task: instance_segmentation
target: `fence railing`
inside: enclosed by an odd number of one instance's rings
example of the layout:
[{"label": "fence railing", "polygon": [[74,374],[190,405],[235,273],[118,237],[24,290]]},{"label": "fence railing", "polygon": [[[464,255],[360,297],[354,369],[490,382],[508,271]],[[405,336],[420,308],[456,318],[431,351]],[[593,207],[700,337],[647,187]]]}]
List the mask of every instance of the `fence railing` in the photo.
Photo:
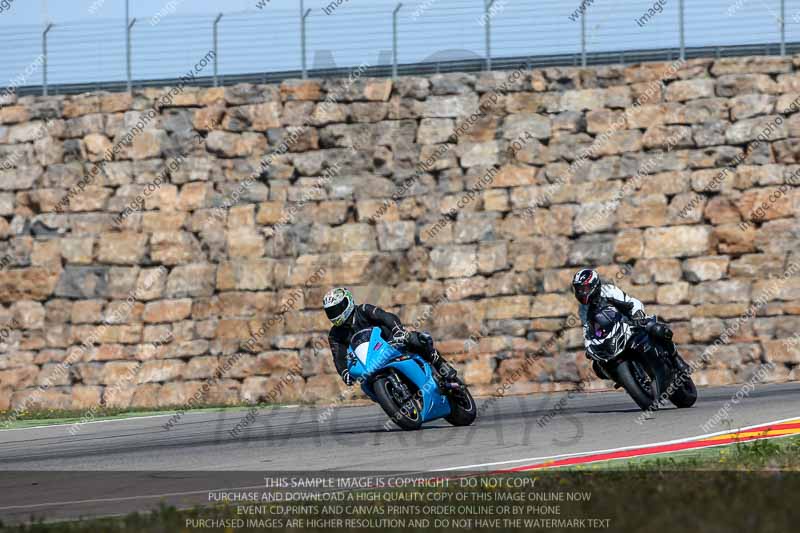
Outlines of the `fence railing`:
[{"label": "fence railing", "polygon": [[132,17],[126,7],[123,20],[95,20],[90,12],[85,21],[5,28],[0,31],[0,46],[7,52],[0,57],[0,79],[7,77],[6,91],[15,90],[19,94],[60,94],[99,90],[115,91],[173,83],[202,56],[213,57],[213,62],[187,84],[208,86],[243,82],[273,82],[292,77],[341,76],[357,65],[373,77],[436,72],[504,69],[518,66],[583,65],[707,56],[796,53],[800,42],[800,0],[707,0],[702,2],[679,0],[634,0],[623,2],[604,0],[425,0],[419,1],[371,0],[369,5],[348,0],[253,0],[254,9],[246,12],[218,13],[208,16],[177,16],[174,11],[183,0],[171,0],[152,17]]}]

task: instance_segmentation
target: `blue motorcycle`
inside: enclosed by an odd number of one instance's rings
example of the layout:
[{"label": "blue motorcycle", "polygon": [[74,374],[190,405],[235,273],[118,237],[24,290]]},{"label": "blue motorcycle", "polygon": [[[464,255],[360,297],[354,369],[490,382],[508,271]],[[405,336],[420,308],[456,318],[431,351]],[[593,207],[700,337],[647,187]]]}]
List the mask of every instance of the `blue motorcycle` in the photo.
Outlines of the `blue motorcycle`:
[{"label": "blue motorcycle", "polygon": [[404,430],[417,430],[425,422],[441,418],[456,426],[469,426],[476,418],[476,405],[466,385],[459,383],[450,384],[443,392],[434,377],[434,370],[428,362],[416,354],[404,353],[381,337],[381,329],[376,327],[362,330],[353,335],[348,350],[348,366],[351,378],[355,379],[367,396],[379,404],[394,423]]}]

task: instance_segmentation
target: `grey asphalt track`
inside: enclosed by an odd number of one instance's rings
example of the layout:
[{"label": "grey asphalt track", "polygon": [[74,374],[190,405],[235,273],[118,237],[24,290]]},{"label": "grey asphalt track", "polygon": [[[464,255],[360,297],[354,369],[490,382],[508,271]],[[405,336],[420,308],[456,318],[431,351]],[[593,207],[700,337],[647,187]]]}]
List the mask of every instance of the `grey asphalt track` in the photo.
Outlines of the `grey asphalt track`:
[{"label": "grey asphalt track", "polygon": [[[180,505],[208,502],[209,490],[263,486],[264,473],[279,471],[328,471],[411,472],[456,469],[474,471],[503,469],[535,462],[540,458],[661,442],[704,434],[702,427],[737,391],[739,387],[700,388],[700,398],[694,409],[662,409],[641,424],[641,412],[624,392],[566,393],[478,400],[479,418],[472,427],[455,428],[443,421],[431,423],[415,433],[384,429],[387,418],[377,405],[336,408],[327,422],[318,421],[323,409],[303,406],[259,411],[255,421],[236,438],[228,432],[245,417],[245,411],[187,413],[170,431],[163,427],[171,415],[84,424],[73,437],[67,425],[0,431],[0,520],[7,523],[25,520],[33,514],[51,519],[114,514],[153,508],[162,500]],[[800,384],[760,385],[730,410],[729,421],[710,430],[719,431],[800,416]],[[548,422],[543,419],[548,413],[555,414]]]}]

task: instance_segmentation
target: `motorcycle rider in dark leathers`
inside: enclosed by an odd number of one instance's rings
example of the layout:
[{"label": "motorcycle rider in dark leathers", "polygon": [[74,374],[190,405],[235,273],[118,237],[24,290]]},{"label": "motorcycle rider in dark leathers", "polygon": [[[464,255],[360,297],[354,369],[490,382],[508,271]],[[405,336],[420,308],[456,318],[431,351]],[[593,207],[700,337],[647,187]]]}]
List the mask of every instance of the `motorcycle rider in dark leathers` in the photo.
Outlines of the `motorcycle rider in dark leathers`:
[{"label": "motorcycle rider in dark leathers", "polygon": [[437,383],[459,383],[456,372],[435,349],[432,337],[427,332],[411,331],[406,330],[397,316],[371,304],[357,305],[352,294],[348,289],[339,287],[331,290],[324,297],[323,306],[327,316],[333,325],[329,333],[329,342],[336,370],[347,385],[353,385],[348,368],[347,360],[348,348],[351,338],[356,332],[373,327],[380,327],[383,338],[398,348],[404,348],[421,356],[432,365],[436,373]]},{"label": "motorcycle rider in dark leathers", "polygon": [[[615,285],[603,282],[597,272],[592,269],[581,269],[574,275],[572,283],[573,292],[580,305],[579,310],[579,315],[583,325],[584,335],[584,342],[587,352],[591,351],[597,339],[594,329],[607,327],[603,320],[607,315],[604,310],[611,306],[634,323],[645,325],[649,334],[664,340],[666,344],[672,347],[671,354],[676,368],[679,372],[687,374],[691,373],[691,368],[678,353],[672,340],[672,332],[665,324],[650,320],[644,311],[644,307],[641,301],[627,294]],[[600,379],[610,379],[601,368],[597,361],[593,361],[593,369]]]}]

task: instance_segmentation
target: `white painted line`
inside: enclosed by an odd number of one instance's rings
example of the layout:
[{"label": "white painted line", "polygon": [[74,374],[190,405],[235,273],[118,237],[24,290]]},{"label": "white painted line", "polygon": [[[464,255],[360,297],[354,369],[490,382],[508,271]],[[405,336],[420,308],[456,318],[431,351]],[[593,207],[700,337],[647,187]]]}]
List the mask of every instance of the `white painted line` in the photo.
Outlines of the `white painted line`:
[{"label": "white painted line", "polygon": [[[16,428],[0,429],[0,432],[47,428],[60,427],[66,427],[76,425],[83,425],[114,422],[149,419],[163,417],[171,417],[176,415],[176,411],[164,414],[140,416],[129,416],[122,418],[113,418],[105,420],[99,420],[83,422],[78,421],[70,423],[64,423]],[[221,412],[225,413],[230,412],[245,412],[250,408],[246,407],[231,409],[227,409],[223,411],[208,411],[204,410],[183,412],[183,416],[206,413],[217,414]],[[273,409],[284,409],[301,407],[298,403],[284,406],[274,406]],[[270,407],[266,405],[264,408]]]},{"label": "white painted line", "polygon": [[[774,421],[761,423],[732,430],[728,430],[691,437],[682,438],[658,443],[628,446],[595,451],[580,452],[569,454],[512,460],[436,469],[431,472],[452,471],[524,462],[538,462],[548,460],[622,451],[633,449],[680,443],[749,430],[775,424],[798,420],[799,416]],[[264,485],[217,489],[212,489],[132,496],[111,498],[106,498],[53,502],[13,506],[0,507],[0,511],[16,509],[24,509],[92,503],[103,503],[144,499],[159,498],[216,492],[259,489]],[[710,445],[703,448],[714,448],[728,445],[728,443],[723,443],[716,445]],[[771,437],[772,438],[796,437],[796,434]],[[407,475],[430,472],[416,471],[407,473]],[[333,492],[341,492],[349,490],[344,489]]]},{"label": "white painted line", "polygon": [[8,431],[14,431],[46,428],[63,427],[67,427],[75,425],[83,425],[104,423],[111,422],[118,422],[156,418],[163,417],[170,417],[174,415],[174,413],[168,413],[170,414],[157,415],[135,416],[120,418],[82,422],[78,421],[71,423],[63,423],[46,425],[15,428],[11,428],[0,430],[0,433]]},{"label": "white painted line", "polygon": [[507,465],[516,463],[535,462],[583,456],[588,455],[617,452],[646,447],[675,444],[687,442],[731,433],[740,432],[773,424],[778,424],[800,419],[800,415],[794,417],[768,422],[761,423],[736,429],[728,430],[656,443],[648,444],[634,445],[614,448],[548,456],[518,459],[444,468],[432,470],[435,471],[450,471],[471,469],[494,466]]},{"label": "white painted line", "polygon": [[[674,451],[666,451],[652,452],[645,455],[628,457],[620,457],[607,459],[603,459],[589,463],[585,463],[581,466],[592,464],[596,462],[603,462],[620,461],[644,458],[659,455],[693,452],[715,448],[728,446],[732,443],[721,443],[719,444],[707,445],[702,447],[688,450]],[[785,435],[781,435],[768,437],[769,440],[773,440],[790,437],[797,437],[799,434],[789,434]],[[558,466],[556,467],[542,467],[545,468],[564,468],[564,466]],[[749,440],[745,442],[754,442],[754,440]]]}]

